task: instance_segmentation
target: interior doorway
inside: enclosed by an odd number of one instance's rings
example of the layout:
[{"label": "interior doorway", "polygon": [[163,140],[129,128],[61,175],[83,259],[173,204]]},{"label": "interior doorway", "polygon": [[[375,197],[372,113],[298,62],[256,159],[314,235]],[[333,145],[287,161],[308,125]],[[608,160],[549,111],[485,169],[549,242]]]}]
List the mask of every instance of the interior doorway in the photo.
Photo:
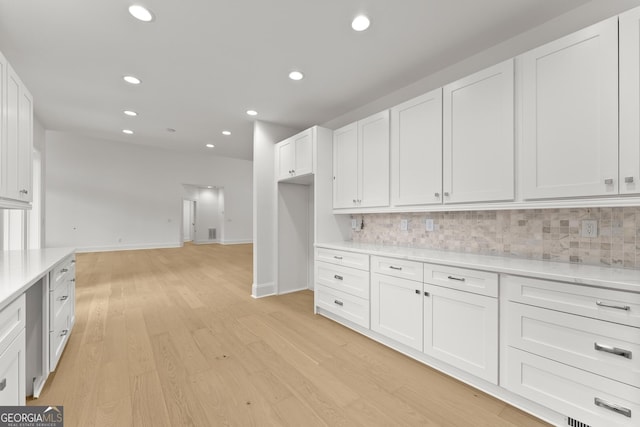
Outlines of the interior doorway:
[{"label": "interior doorway", "polygon": [[184,199],[183,202],[183,242],[191,242],[195,239],[196,233],[196,211],[197,213],[196,204],[197,202],[194,200],[188,200]]}]

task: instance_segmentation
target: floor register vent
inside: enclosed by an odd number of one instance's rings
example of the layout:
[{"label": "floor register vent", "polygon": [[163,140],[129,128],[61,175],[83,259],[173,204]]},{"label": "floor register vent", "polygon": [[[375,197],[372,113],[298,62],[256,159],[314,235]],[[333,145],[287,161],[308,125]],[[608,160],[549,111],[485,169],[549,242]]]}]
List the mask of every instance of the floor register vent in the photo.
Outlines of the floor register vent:
[{"label": "floor register vent", "polygon": [[217,229],[215,228],[209,228],[208,231],[208,236],[209,240],[214,240],[218,237],[216,237],[217,232],[216,234]]},{"label": "floor register vent", "polygon": [[577,420],[570,417],[568,417],[567,420],[567,425],[571,427],[591,427],[591,426],[587,424]]}]

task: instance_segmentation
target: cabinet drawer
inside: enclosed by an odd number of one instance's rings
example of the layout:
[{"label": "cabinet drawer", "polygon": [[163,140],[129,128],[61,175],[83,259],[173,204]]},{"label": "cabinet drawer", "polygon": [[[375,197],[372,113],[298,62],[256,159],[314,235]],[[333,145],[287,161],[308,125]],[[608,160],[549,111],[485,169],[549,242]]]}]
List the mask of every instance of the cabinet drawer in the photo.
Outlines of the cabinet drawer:
[{"label": "cabinet drawer", "polygon": [[66,259],[53,269],[50,273],[50,290],[54,290],[61,284],[75,279],[75,259],[73,256]]},{"label": "cabinet drawer", "polygon": [[503,275],[501,279],[503,290],[508,300],[542,307],[632,326],[640,327],[640,294],[592,287],[587,286],[507,275]]},{"label": "cabinet drawer", "polygon": [[636,328],[517,303],[509,302],[507,314],[507,344],[554,360],[635,386],[640,388],[640,329]]},{"label": "cabinet drawer", "polygon": [[[638,426],[640,414],[640,389],[541,357],[513,348],[507,348],[507,370],[504,385],[507,389],[590,426],[625,427]],[[616,412],[613,405],[620,407]]]},{"label": "cabinet drawer", "polygon": [[316,260],[336,264],[368,271],[369,269],[369,255],[358,253],[321,248],[316,248]]},{"label": "cabinet drawer", "polygon": [[0,406],[17,406],[25,404],[25,332],[22,328],[16,338],[11,341],[8,346],[0,355]]},{"label": "cabinet drawer", "polygon": [[49,293],[50,303],[50,317],[51,327],[52,331],[57,318],[68,312],[68,308],[71,304],[71,299],[72,295],[70,289],[72,285],[67,282],[65,282],[56,287],[56,289]]},{"label": "cabinet drawer", "polygon": [[419,262],[403,260],[392,258],[373,256],[371,258],[371,271],[373,272],[392,276],[416,281],[423,282],[423,263]]},{"label": "cabinet drawer", "polygon": [[352,268],[337,265],[319,261],[316,261],[315,266],[316,271],[315,275],[317,283],[331,288],[345,292],[364,299],[369,299],[369,272]]},{"label": "cabinet drawer", "polygon": [[12,342],[17,335],[25,328],[25,296],[22,294],[6,307],[0,311],[0,354],[2,354]]},{"label": "cabinet drawer", "polygon": [[69,314],[65,312],[57,320],[55,329],[50,332],[49,341],[49,350],[50,370],[54,371],[61,355],[66,345],[70,332],[70,323]]},{"label": "cabinet drawer", "polygon": [[498,274],[476,270],[438,265],[424,263],[424,282],[483,295],[494,297],[498,297]]},{"label": "cabinet drawer", "polygon": [[342,317],[365,328],[369,328],[369,301],[334,289],[320,285],[316,288],[315,295],[315,302],[316,306],[327,311]]}]

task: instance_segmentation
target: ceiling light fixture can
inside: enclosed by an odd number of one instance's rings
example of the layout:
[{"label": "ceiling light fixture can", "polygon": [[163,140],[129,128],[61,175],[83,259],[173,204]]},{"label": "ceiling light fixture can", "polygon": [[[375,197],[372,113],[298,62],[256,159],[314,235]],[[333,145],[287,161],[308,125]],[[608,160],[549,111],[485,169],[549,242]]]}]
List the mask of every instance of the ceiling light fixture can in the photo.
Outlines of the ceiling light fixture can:
[{"label": "ceiling light fixture can", "polygon": [[291,80],[298,81],[303,79],[304,78],[304,74],[302,72],[298,71],[293,71],[289,73],[289,77]]},{"label": "ceiling light fixture can", "polygon": [[137,112],[130,110],[124,110],[123,113],[128,116],[133,117],[137,116],[138,115]]},{"label": "ceiling light fixture can", "polygon": [[253,110],[248,110],[247,109],[246,114],[252,116],[256,116],[258,114],[257,111]]},{"label": "ceiling light fixture can", "polygon": [[134,133],[132,130],[128,129],[123,129],[122,131],[124,134],[131,135]]},{"label": "ceiling light fixture can", "polygon": [[154,16],[152,12],[148,9],[141,5],[131,5],[128,10],[131,15],[135,18],[143,22],[150,22],[154,20]]},{"label": "ceiling light fixture can", "polygon": [[133,85],[137,85],[141,83],[141,80],[135,76],[127,75],[123,77],[124,81],[128,83]]},{"label": "ceiling light fixture can", "polygon": [[206,144],[206,147],[209,148],[213,148],[216,146],[213,144]]},{"label": "ceiling light fixture can", "polygon": [[352,24],[352,29],[355,31],[359,32],[364,31],[369,28],[370,24],[370,21],[368,17],[364,15],[358,15],[353,19]]},{"label": "ceiling light fixture can", "polygon": [[231,134],[231,132],[227,130],[223,130],[225,131],[222,131],[222,134],[226,136],[230,136]]}]

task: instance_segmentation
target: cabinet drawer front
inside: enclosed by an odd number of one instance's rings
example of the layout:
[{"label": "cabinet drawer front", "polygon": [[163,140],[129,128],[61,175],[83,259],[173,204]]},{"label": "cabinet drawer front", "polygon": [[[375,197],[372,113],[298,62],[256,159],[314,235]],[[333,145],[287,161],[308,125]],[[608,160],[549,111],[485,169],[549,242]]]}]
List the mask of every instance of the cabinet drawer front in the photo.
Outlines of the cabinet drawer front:
[{"label": "cabinet drawer front", "polygon": [[392,276],[416,281],[423,282],[423,263],[419,262],[403,260],[392,258],[373,256],[371,258],[371,271],[373,272]]},{"label": "cabinet drawer front", "polygon": [[337,265],[324,262],[316,261],[316,273],[315,275],[317,283],[331,288],[345,292],[364,299],[369,299],[369,272],[352,268]]},{"label": "cabinet drawer front", "polygon": [[498,274],[476,270],[438,265],[424,263],[424,282],[432,284],[493,297],[498,297]]},{"label": "cabinet drawer front", "polygon": [[640,388],[640,329],[636,328],[516,303],[509,301],[507,315],[507,345],[524,350]]},{"label": "cabinet drawer front", "polygon": [[61,284],[54,290],[49,293],[50,305],[50,312],[51,330],[54,330],[54,325],[59,317],[68,311],[68,308],[71,304],[72,292],[71,294],[70,285],[67,281]]},{"label": "cabinet drawer front", "polygon": [[54,371],[61,355],[67,343],[70,332],[69,316],[67,314],[63,314],[59,319],[57,323],[57,327],[50,332],[49,341],[49,348],[50,370]]},{"label": "cabinet drawer front", "polygon": [[[592,426],[623,427],[637,426],[640,415],[640,389],[544,358],[512,348],[507,349],[507,371],[503,386],[514,392],[565,415]],[[613,409],[613,405],[619,406],[618,413]]]},{"label": "cabinet drawer front", "polygon": [[14,339],[25,327],[25,297],[24,293],[6,307],[0,311],[0,354],[4,352]]},{"label": "cabinet drawer front", "polygon": [[25,333],[22,329],[18,335],[3,352],[0,352],[0,406],[16,406],[25,405]]},{"label": "cabinet drawer front", "polygon": [[501,279],[503,291],[508,300],[542,307],[632,326],[640,327],[640,294],[551,281],[527,278],[516,276],[503,275]]},{"label": "cabinet drawer front", "polygon": [[50,274],[50,290],[54,290],[62,283],[75,279],[75,259],[73,256],[66,259],[53,269]]},{"label": "cabinet drawer front", "polygon": [[358,253],[321,248],[316,248],[316,260],[336,264],[368,271],[369,269],[369,255]]},{"label": "cabinet drawer front", "polygon": [[494,298],[432,285],[424,284],[424,312],[423,316],[424,328],[424,352],[427,354],[493,383],[498,384],[498,300]]},{"label": "cabinet drawer front", "polygon": [[365,328],[369,328],[369,301],[334,289],[320,285],[316,288],[315,295],[315,302],[316,306],[329,312],[333,313],[359,325]]}]

